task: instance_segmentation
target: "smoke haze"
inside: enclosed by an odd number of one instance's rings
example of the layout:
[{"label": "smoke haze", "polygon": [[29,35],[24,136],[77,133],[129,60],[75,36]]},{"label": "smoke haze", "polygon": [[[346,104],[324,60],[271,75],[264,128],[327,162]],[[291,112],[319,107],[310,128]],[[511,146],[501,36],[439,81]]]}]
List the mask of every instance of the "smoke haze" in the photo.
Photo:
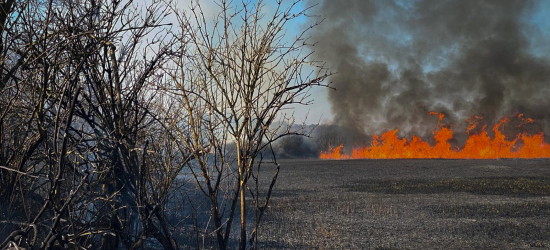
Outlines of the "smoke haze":
[{"label": "smoke haze", "polygon": [[386,0],[355,0],[339,1],[326,0],[309,2],[320,4],[314,8],[325,19],[315,31],[313,38],[319,42],[315,49],[323,54],[319,56],[338,74],[330,79],[337,91],[328,91],[334,117],[334,123],[358,134],[378,134],[398,127],[401,136],[419,135],[425,138],[431,136],[437,122],[437,117],[428,115],[430,110],[446,114],[444,123],[455,124],[455,132],[459,141],[465,137],[466,118],[475,115],[483,116],[485,124],[492,125],[501,118],[520,112],[540,123],[534,129],[550,131],[550,97],[550,59],[542,47],[548,39],[533,19],[540,1],[470,0],[426,0],[408,1]]}]

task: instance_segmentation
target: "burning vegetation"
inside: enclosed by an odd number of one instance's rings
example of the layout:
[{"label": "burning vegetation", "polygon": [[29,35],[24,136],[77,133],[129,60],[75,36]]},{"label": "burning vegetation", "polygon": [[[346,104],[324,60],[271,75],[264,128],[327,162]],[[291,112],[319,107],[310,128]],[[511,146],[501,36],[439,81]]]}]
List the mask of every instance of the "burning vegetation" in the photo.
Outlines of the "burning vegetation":
[{"label": "burning vegetation", "polygon": [[544,133],[533,134],[524,130],[525,125],[534,123],[533,119],[525,118],[523,114],[513,116],[518,124],[514,127],[524,131],[514,135],[511,139],[504,132],[504,127],[512,122],[510,117],[503,118],[491,128],[494,136],[490,137],[486,129],[487,125],[482,125],[482,117],[478,116],[470,117],[467,121],[467,131],[468,137],[462,148],[453,147],[449,141],[453,139],[453,125],[449,126],[442,124],[443,114],[435,112],[430,112],[431,116],[436,114],[439,118],[437,126],[433,132],[434,146],[414,135],[411,139],[401,138],[397,135],[398,129],[387,131],[380,136],[374,135],[370,146],[354,148],[350,155],[342,152],[344,145],[339,146],[320,153],[320,159],[362,159],[366,158],[379,159],[412,158],[456,158],[479,159],[514,158],[550,158],[550,145],[544,141]]}]

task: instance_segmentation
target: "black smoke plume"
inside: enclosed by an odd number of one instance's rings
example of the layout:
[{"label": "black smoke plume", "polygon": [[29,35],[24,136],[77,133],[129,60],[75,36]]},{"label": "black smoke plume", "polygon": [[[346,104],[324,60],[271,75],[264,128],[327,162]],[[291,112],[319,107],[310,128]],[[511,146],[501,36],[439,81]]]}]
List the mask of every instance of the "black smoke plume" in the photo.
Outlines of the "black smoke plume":
[{"label": "black smoke plume", "polygon": [[334,124],[358,134],[378,134],[398,127],[401,136],[419,135],[429,139],[437,123],[437,116],[430,116],[428,111],[437,111],[447,115],[443,122],[455,125],[455,136],[459,141],[465,138],[466,118],[475,115],[484,116],[483,121],[490,127],[501,118],[518,112],[539,122],[538,130],[550,131],[550,62],[547,50],[543,45],[550,46],[549,39],[533,19],[542,1],[518,0],[420,0],[414,1],[382,0],[348,0],[344,1],[322,0],[313,0],[308,3],[318,3],[315,9],[325,20],[315,29],[314,40],[319,42],[315,48],[337,74],[330,79],[337,91],[328,91],[334,117]]}]

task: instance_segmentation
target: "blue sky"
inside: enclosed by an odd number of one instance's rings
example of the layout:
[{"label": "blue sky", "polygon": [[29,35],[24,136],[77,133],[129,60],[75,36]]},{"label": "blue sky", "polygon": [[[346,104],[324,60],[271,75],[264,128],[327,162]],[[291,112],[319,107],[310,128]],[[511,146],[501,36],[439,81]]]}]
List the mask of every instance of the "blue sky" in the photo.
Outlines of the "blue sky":
[{"label": "blue sky", "polygon": [[[305,121],[308,124],[321,122],[322,123],[329,123],[332,119],[332,115],[330,111],[330,105],[327,99],[327,93],[328,89],[324,88],[314,88],[310,90],[312,105],[293,105],[291,108],[284,111],[288,114],[294,113],[294,117],[296,118],[296,122],[300,123]],[[298,35],[307,24],[310,18],[304,17],[297,18],[287,25],[287,37],[289,41],[293,38]],[[212,0],[205,1],[200,1],[205,15],[213,18],[219,9]],[[264,2],[265,6],[264,11],[269,14],[275,10],[276,6],[276,0],[266,0]],[[191,0],[183,0],[178,2],[178,6],[183,9],[187,10],[191,3]],[[295,7],[295,11],[303,10],[307,3],[301,2]],[[287,6],[292,3],[292,0],[284,0],[282,5]],[[241,5],[242,1],[234,1],[233,4]],[[257,0],[244,1],[256,4]],[[307,120],[305,119],[307,115]]]}]

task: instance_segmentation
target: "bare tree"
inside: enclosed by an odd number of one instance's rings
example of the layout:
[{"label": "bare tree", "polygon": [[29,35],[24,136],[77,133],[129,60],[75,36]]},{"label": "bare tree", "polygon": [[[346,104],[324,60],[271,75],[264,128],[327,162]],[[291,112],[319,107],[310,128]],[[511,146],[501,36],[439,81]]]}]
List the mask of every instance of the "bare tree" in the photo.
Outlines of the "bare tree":
[{"label": "bare tree", "polygon": [[[271,147],[271,143],[286,135],[305,134],[302,130],[291,130],[293,118],[284,114],[284,110],[293,104],[309,104],[308,91],[314,86],[328,86],[323,82],[330,74],[322,63],[313,58],[307,34],[315,25],[305,28],[293,38],[286,34],[288,25],[297,18],[306,16],[307,9],[296,10],[301,0],[289,2],[277,1],[274,11],[267,15],[264,1],[234,6],[230,0],[215,1],[221,10],[212,22],[205,15],[199,3],[193,3],[190,12],[178,12],[178,18],[182,31],[180,35],[181,55],[175,63],[176,70],[170,71],[174,84],[165,87],[176,102],[166,114],[182,155],[191,154],[194,160],[185,162],[201,191],[209,199],[213,224],[212,231],[216,236],[219,249],[227,249],[235,213],[239,211],[240,226],[239,249],[254,248],[260,221],[268,203],[278,172],[278,168],[267,188],[261,192],[257,179],[263,158],[262,153],[264,149]],[[246,213],[250,205],[255,216]],[[227,145],[235,145],[234,153]],[[251,179],[257,185],[248,185]],[[252,216],[252,222],[247,221]]]},{"label": "bare tree", "polygon": [[[256,248],[259,225],[269,200],[279,169],[273,175],[270,183],[261,183],[259,176],[264,157],[273,142],[284,136],[307,134],[310,130],[292,129],[293,118],[284,114],[284,109],[292,105],[309,103],[308,90],[316,86],[326,86],[324,81],[329,74],[323,64],[314,60],[306,34],[313,26],[292,37],[286,35],[286,28],[293,20],[306,15],[307,9],[295,11],[301,0],[285,3],[278,1],[272,14],[265,14],[263,1],[237,6],[226,0],[217,1],[220,11],[213,21],[204,15],[199,4],[193,4],[188,12],[179,11],[170,1],[155,0],[143,7],[133,1],[79,0],[0,1],[0,235],[0,250],[9,246],[34,249],[77,248],[111,249],[121,247],[132,249],[151,247],[178,249],[192,237],[199,248],[199,238],[213,238],[220,249],[231,248],[231,238],[239,238],[239,248]],[[163,20],[174,11],[180,29],[176,32]],[[231,232],[236,220],[240,222],[238,234]],[[191,218],[192,230],[187,230]]]},{"label": "bare tree", "polygon": [[170,55],[171,40],[167,32],[162,32],[163,20],[168,13],[167,5],[160,1],[153,1],[144,11],[131,1],[71,0],[29,1],[2,1],[1,33],[0,138],[0,161],[1,235],[6,238],[0,243],[0,249],[10,245],[32,248],[51,249],[55,247],[76,247],[112,249],[122,243],[127,248],[139,248],[151,237],[166,249],[178,249],[177,245],[165,223],[163,196],[152,196],[157,184],[152,177],[157,166],[147,154],[148,142],[155,131],[154,120],[149,111],[155,92],[146,86],[157,78],[156,73]]}]

